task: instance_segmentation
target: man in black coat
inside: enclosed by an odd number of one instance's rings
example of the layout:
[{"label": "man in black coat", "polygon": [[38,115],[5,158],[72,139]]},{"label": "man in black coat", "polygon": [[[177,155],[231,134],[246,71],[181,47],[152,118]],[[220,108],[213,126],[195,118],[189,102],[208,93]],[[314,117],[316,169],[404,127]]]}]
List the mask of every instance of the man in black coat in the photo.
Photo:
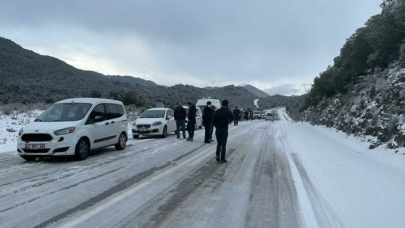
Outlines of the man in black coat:
[{"label": "man in black coat", "polygon": [[189,138],[188,136],[187,141],[193,141],[195,127],[196,121],[196,106],[194,105],[190,102],[188,102],[189,112],[187,118],[188,116],[187,131],[188,129]]},{"label": "man in black coat", "polygon": [[207,105],[204,109],[203,113],[203,119],[205,127],[205,136],[204,143],[211,143],[210,138],[210,132],[213,119],[213,113],[214,113],[211,107],[211,102],[209,101],[208,100]]},{"label": "man in black coat", "polygon": [[183,138],[186,138],[185,133],[185,125],[186,111],[183,107],[181,103],[179,103],[177,108],[174,111],[174,118],[176,122],[177,130],[177,138],[180,138],[180,129],[182,130],[183,134]]},{"label": "man in black coat", "polygon": [[238,126],[238,122],[239,122],[241,116],[239,115],[241,115],[241,111],[239,110],[237,106],[236,105],[234,112],[233,110],[234,122],[234,126]]},{"label": "man in black coat", "polygon": [[228,135],[228,126],[229,122],[233,120],[233,116],[231,111],[228,108],[228,101],[223,99],[222,103],[222,107],[214,113],[214,123],[216,130],[217,145],[216,156],[216,160],[219,162],[223,163],[227,162],[226,157],[225,159],[226,153],[226,147]]}]

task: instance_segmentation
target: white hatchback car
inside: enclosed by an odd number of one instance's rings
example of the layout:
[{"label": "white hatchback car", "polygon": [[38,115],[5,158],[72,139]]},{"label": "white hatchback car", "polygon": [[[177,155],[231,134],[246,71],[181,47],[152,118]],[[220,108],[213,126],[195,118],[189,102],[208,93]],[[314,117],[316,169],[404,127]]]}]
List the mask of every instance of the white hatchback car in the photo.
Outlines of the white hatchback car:
[{"label": "white hatchback car", "polygon": [[122,102],[114,100],[93,98],[76,98],[61,101],[54,104],[44,112],[33,122],[25,126],[20,130],[17,142],[17,150],[19,155],[27,161],[32,161],[41,156],[62,156],[73,155],[79,160],[85,159],[88,155],[90,150],[114,145],[117,150],[124,150],[127,140],[127,117]]},{"label": "white hatchback car", "polygon": [[134,123],[133,122],[132,133],[134,138],[138,138],[142,135],[147,136],[152,136],[156,135],[160,136],[164,138],[167,137],[168,132],[172,132],[176,131],[176,123],[174,119],[174,111],[170,109],[166,108],[154,108],[146,111],[140,115]]}]

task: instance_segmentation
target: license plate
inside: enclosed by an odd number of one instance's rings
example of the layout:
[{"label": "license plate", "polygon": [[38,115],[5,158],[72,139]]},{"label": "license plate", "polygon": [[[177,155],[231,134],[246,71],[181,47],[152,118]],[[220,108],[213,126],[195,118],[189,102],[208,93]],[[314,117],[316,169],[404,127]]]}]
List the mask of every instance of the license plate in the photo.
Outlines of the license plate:
[{"label": "license plate", "polygon": [[25,149],[34,150],[41,150],[45,149],[45,144],[25,144]]}]

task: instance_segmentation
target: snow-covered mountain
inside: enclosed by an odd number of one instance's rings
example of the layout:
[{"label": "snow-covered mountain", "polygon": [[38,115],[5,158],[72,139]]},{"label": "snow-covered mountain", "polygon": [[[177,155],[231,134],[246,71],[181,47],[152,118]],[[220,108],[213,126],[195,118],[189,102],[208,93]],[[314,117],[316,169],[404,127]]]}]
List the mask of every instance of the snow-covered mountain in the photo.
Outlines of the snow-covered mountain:
[{"label": "snow-covered mountain", "polygon": [[251,85],[247,84],[248,85],[244,85],[243,87],[250,92],[256,96],[260,98],[270,97],[268,96],[270,95],[257,88]]}]

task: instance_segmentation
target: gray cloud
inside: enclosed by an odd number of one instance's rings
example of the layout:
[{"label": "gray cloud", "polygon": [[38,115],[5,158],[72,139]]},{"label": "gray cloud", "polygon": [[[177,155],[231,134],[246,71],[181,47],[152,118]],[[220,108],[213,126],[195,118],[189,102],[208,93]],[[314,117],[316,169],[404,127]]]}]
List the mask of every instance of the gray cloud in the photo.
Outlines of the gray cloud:
[{"label": "gray cloud", "polygon": [[275,94],[284,95],[291,95],[295,92],[300,92],[300,90],[296,89],[294,84],[282,84],[282,85],[269,88],[265,89],[262,90],[270,95],[277,95]]},{"label": "gray cloud", "polygon": [[180,83],[200,86],[234,84],[245,82],[262,87],[271,87],[276,85],[310,83],[316,75],[330,64],[348,37],[372,15],[378,13],[381,0],[343,0],[339,1],[327,0],[318,0],[304,1],[298,0],[276,1],[261,0],[243,1],[239,0],[207,1],[192,1],[184,0],[166,1],[160,0],[138,1],[75,0],[63,1],[41,0],[36,1],[26,0],[0,1],[0,35],[13,40],[23,46],[30,48],[43,54],[52,55],[78,67],[110,74],[129,74],[154,80],[158,83],[168,85]]}]

